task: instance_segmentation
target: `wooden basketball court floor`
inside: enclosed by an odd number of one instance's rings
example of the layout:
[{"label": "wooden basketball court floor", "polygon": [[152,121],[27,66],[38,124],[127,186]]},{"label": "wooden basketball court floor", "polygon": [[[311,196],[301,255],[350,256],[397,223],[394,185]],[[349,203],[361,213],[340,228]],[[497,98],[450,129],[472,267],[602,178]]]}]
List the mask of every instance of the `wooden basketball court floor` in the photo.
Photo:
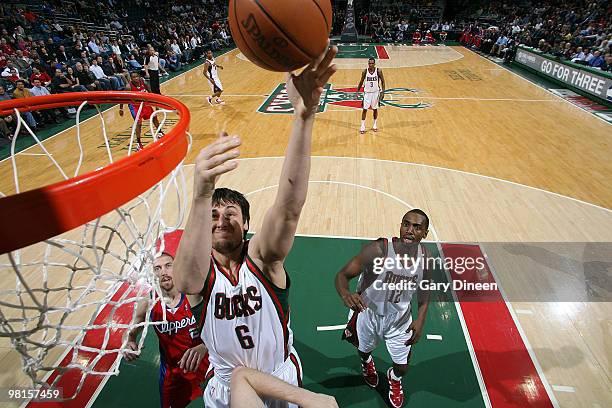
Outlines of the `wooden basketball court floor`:
[{"label": "wooden basketball court floor", "polygon": [[[384,397],[362,385],[354,350],[338,341],[346,313],[333,288],[333,275],[359,248],[364,239],[395,235],[403,212],[415,206],[426,211],[432,218],[428,244],[452,258],[475,252],[486,255],[487,267],[484,273],[500,285],[497,307],[485,302],[463,302],[460,298],[440,299],[430,310],[425,334],[414,350],[413,367],[404,382],[408,406],[524,406],[603,407],[612,405],[612,367],[610,283],[612,228],[612,170],[610,125],[501,67],[461,47],[391,47],[383,47],[387,58],[377,60],[392,91],[391,104],[380,109],[379,132],[372,133],[369,113],[367,134],[358,135],[360,111],[353,93],[367,60],[350,55],[337,61],[341,70],[332,78],[314,128],[312,172],[308,198],[298,229],[300,235],[287,267],[295,277],[292,293],[292,319],[298,352],[303,355],[306,387],[335,395],[342,406],[385,406]],[[257,69],[235,50],[218,57],[227,105],[210,107],[205,99],[210,89],[197,68],[162,84],[162,93],[179,99],[191,109],[193,145],[184,169],[190,180],[194,156],[223,129],[244,138],[238,170],[222,178],[220,184],[246,192],[251,203],[254,232],[275,192],[291,120],[282,92],[283,75]],[[17,156],[25,188],[58,180],[36,145]],[[152,381],[137,384],[157,396],[155,345],[135,366],[122,363],[121,370]],[[3,340],[1,386],[26,385],[17,353]],[[92,158],[85,163],[92,169],[105,163],[97,119],[83,123],[84,147]],[[70,167],[76,153],[72,129],[43,142],[60,163]],[[119,117],[117,107],[104,112],[109,134],[114,135],[113,149],[126,150],[124,135],[132,125],[129,117]],[[121,375],[106,382],[95,406],[108,406],[122,385],[133,390],[134,375]],[[9,193],[13,190],[10,162],[0,162],[0,192]],[[378,370],[383,374],[389,362],[383,346],[378,351]],[[445,277],[453,271],[438,271]]]}]

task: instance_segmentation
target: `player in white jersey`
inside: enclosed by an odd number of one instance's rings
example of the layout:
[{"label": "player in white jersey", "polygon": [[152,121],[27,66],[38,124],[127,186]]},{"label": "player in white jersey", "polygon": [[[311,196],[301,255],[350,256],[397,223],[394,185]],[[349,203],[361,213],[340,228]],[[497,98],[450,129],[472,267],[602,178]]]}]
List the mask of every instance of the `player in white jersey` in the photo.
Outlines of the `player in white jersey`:
[{"label": "player in white jersey", "polygon": [[[362,373],[367,384],[372,387],[378,386],[378,376],[371,353],[382,339],[385,343],[393,362],[393,367],[388,369],[387,378],[389,385],[389,401],[394,408],[402,407],[404,399],[401,378],[407,371],[411,348],[420,338],[427,313],[429,292],[418,290],[419,282],[424,279],[429,281],[431,273],[427,266],[427,252],[420,242],[428,233],[429,218],[422,210],[414,209],[405,214],[402,220],[399,238],[382,238],[364,247],[360,253],[349,261],[336,277],[336,289],[347,307],[352,308],[343,338],[356,346],[361,359]],[[413,322],[411,310],[411,299],[414,293],[418,293],[418,316]],[[349,280],[359,276],[357,291],[353,294],[349,289]]]},{"label": "player in white jersey", "polygon": [[208,50],[206,54],[206,60],[204,66],[204,75],[210,83],[212,92],[211,96],[207,98],[208,103],[213,106],[213,101],[218,104],[226,104],[220,97],[223,91],[223,87],[218,74],[218,69],[223,69],[223,66],[217,64],[215,59],[214,59],[212,51]]},{"label": "player in white jersey", "polygon": [[368,68],[363,71],[361,79],[357,88],[358,93],[362,85],[364,85],[363,107],[361,122],[360,133],[364,134],[366,130],[365,123],[368,109],[372,109],[374,121],[373,124],[373,131],[378,132],[377,124],[379,101],[383,100],[385,88],[385,82],[382,70],[375,66],[376,63],[374,58],[369,58],[368,63]]},{"label": "player in white jersey", "polygon": [[[195,164],[193,201],[174,265],[175,281],[180,291],[191,294],[202,293],[204,297],[204,314],[202,338],[209,352],[209,359],[214,371],[204,393],[204,400],[206,408],[229,407],[231,395],[229,386],[233,369],[242,366],[255,369],[294,385],[301,385],[301,363],[292,345],[293,339],[290,324],[288,300],[290,281],[283,264],[292,246],[300,214],[306,199],[310,168],[312,129],[323,87],[337,68],[331,63],[337,52],[337,47],[331,47],[321,58],[314,61],[298,76],[288,74],[286,87],[289,99],[295,110],[293,125],[280,178],[276,199],[265,215],[261,227],[249,242],[245,239],[249,226],[249,204],[241,193],[225,188],[214,188],[219,176],[236,168],[240,138],[222,133],[219,139],[200,151]],[[296,405],[274,399],[265,399],[266,407],[293,407]]]}]

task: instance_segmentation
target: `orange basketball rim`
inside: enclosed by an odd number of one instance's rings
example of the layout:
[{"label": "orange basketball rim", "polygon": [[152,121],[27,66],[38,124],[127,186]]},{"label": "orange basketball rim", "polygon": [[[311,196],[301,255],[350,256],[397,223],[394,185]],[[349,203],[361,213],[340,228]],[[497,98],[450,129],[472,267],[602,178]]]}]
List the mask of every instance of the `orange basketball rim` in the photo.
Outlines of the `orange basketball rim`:
[{"label": "orange basketball rim", "polygon": [[22,112],[77,106],[86,100],[90,105],[146,102],[151,105],[174,111],[179,115],[179,121],[165,136],[140,151],[109,164],[102,168],[56,183],[24,192],[0,198],[0,255],[53,237],[91,221],[117,208],[149,189],[172,171],[186,156],[189,142],[187,137],[190,115],[188,108],[182,103],[172,98],[152,93],[117,91],[100,92],[66,93],[11,100],[0,102],[0,116],[11,115],[17,111]]}]

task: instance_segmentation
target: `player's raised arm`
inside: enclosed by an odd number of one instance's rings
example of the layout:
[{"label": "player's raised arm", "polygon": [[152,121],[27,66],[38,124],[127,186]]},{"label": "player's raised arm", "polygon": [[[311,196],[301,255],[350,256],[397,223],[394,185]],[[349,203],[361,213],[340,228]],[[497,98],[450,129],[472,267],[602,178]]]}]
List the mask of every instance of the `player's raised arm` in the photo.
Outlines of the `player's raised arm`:
[{"label": "player's raised arm", "polygon": [[380,241],[375,241],[367,245],[338,272],[335,279],[335,286],[338,293],[347,307],[356,311],[360,311],[365,310],[366,305],[360,294],[351,292],[349,286],[349,281],[363,273],[369,274],[373,274],[374,258],[384,256]]},{"label": "player's raised arm", "polygon": [[238,163],[232,160],[239,156],[238,148],[242,142],[238,136],[229,136],[223,132],[218,139],[201,150],[196,159],[194,174],[193,201],[189,215],[174,263],[174,282],[180,292],[188,294],[197,294],[202,291],[205,279],[210,267],[212,244],[212,196],[219,176],[236,168]]},{"label": "player's raised arm", "polygon": [[262,266],[263,272],[280,288],[285,288],[286,278],[282,263],[291,249],[300,214],[306,199],[311,158],[311,140],[314,118],[324,86],[337,68],[331,63],[338,51],[334,45],[328,49],[326,53],[306,67],[299,76],[289,75],[287,82],[287,92],[295,111],[292,129],[283,165],[276,199],[265,215],[261,230],[253,239],[249,248],[249,255]]}]

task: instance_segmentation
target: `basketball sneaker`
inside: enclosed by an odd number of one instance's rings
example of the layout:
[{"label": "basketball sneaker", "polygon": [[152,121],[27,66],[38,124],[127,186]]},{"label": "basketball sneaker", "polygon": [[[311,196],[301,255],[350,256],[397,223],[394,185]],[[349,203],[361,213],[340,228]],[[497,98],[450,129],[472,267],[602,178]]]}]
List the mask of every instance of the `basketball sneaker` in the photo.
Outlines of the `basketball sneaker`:
[{"label": "basketball sneaker", "polygon": [[378,131],[378,129],[376,125],[373,126],[373,131],[376,132]]},{"label": "basketball sneaker", "polygon": [[368,362],[361,361],[362,370],[362,374],[367,385],[374,388],[378,385],[379,378],[376,369],[373,358],[370,356]]},{"label": "basketball sneaker", "polygon": [[210,96],[208,97],[207,98],[207,102],[212,106],[213,106],[212,99]]},{"label": "basketball sneaker", "polygon": [[401,378],[400,380],[396,380],[392,378],[392,369],[394,368],[390,368],[387,372],[387,376],[389,384],[389,400],[391,404],[394,408],[399,408],[403,406],[404,398],[402,387]]},{"label": "basketball sneaker", "polygon": [[136,146],[136,150],[137,152],[142,150],[143,148],[144,150],[144,147],[142,143],[140,142],[138,142]]},{"label": "basketball sneaker", "polygon": [[365,134],[366,130],[365,127],[361,127],[359,132],[361,133],[359,134]]},{"label": "basketball sneaker", "polygon": [[216,103],[221,105],[225,105],[225,103],[222,99],[218,98],[216,98]]}]

